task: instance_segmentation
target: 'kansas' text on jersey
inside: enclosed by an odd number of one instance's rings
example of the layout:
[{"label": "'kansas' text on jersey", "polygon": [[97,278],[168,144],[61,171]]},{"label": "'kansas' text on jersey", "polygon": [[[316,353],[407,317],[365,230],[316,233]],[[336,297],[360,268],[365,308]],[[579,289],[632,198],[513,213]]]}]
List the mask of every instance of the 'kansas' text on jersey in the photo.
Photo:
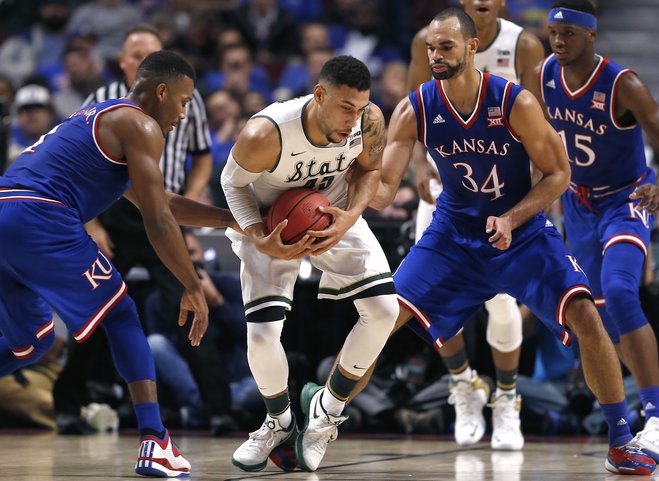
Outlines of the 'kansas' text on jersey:
[{"label": "'kansas' text on jersey", "polygon": [[530,159],[520,140],[510,127],[508,120],[516,97],[523,88],[496,76],[480,72],[481,82],[476,106],[471,114],[466,116],[458,112],[444,91],[441,81],[432,80],[423,84],[408,96],[417,116],[418,138],[427,148],[439,170],[444,189],[437,201],[437,212],[465,222],[483,231],[488,215],[500,216],[520,201],[531,190]]},{"label": "'kansas' text on jersey", "polygon": [[573,92],[569,88],[565,81],[562,68],[555,59],[554,55],[550,55],[545,61],[541,70],[540,85],[543,98],[552,124],[564,142],[572,171],[571,178],[574,183],[589,187],[607,188],[631,184],[641,177],[646,170],[646,164],[641,127],[635,122],[628,126],[621,126],[615,116],[614,99],[621,77],[631,71],[606,58],[599,57],[599,62],[585,85]]}]

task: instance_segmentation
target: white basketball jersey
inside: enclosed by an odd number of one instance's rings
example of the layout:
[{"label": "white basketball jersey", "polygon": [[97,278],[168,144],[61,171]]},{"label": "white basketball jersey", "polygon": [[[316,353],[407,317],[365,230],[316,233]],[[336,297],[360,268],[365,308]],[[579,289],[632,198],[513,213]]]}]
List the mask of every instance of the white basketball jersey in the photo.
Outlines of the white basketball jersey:
[{"label": "white basketball jersey", "polygon": [[322,192],[335,207],[345,208],[347,204],[347,184],[345,174],[363,148],[362,135],[362,119],[358,121],[349,138],[340,144],[331,143],[326,146],[317,146],[311,143],[306,133],[303,121],[303,112],[307,104],[313,101],[313,95],[306,96],[272,104],[253,116],[253,118],[268,118],[278,127],[281,144],[281,151],[279,159],[273,169],[265,172],[252,183],[252,189],[260,207],[269,207],[281,192],[297,187],[308,187]]},{"label": "white basketball jersey", "polygon": [[520,83],[516,69],[516,51],[520,35],[522,34],[523,28],[512,22],[499,18],[498,20],[500,28],[496,37],[486,50],[477,52],[475,56],[474,64],[476,68],[504,78],[515,83]]}]

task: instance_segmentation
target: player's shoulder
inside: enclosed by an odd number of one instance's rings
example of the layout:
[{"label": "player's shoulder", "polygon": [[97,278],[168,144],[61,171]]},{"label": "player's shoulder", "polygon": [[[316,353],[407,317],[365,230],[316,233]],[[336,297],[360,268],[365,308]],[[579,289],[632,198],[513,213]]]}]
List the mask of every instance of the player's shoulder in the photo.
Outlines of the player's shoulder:
[{"label": "player's shoulder", "polygon": [[527,30],[522,30],[519,37],[517,48],[518,52],[525,52],[535,50],[541,50],[544,54],[544,47],[542,43],[538,37],[534,34]]},{"label": "player's shoulder", "polygon": [[[162,137],[162,130],[156,120],[147,114],[137,106],[131,103],[127,102],[125,104],[121,103],[113,103],[112,105],[98,104],[105,107],[102,115],[98,121],[117,131],[137,133],[144,135],[154,135]],[[109,108],[111,106],[116,108]]]},{"label": "player's shoulder", "polygon": [[278,145],[281,143],[280,138],[280,130],[274,119],[265,115],[257,114],[248,120],[244,127],[239,135],[241,139],[248,142],[255,147],[259,147],[271,145]]},{"label": "player's shoulder", "polygon": [[365,127],[370,124],[377,123],[377,124],[382,123],[385,121],[383,113],[379,106],[371,102],[368,107],[364,112],[363,123]]}]

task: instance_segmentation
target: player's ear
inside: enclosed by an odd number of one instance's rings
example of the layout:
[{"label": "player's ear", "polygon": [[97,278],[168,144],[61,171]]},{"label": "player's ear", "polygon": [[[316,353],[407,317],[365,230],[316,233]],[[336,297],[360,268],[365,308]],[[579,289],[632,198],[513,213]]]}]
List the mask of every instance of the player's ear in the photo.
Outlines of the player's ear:
[{"label": "player's ear", "polygon": [[476,37],[474,37],[468,40],[468,47],[471,53],[475,54],[477,52],[479,43],[479,39]]},{"label": "player's ear", "polygon": [[319,83],[314,86],[313,95],[314,93],[314,100],[318,103],[322,103],[323,100],[326,94],[326,91],[324,87]]},{"label": "player's ear", "polygon": [[168,93],[168,89],[166,84],[164,83],[160,83],[156,85],[156,96],[159,101],[162,102],[166,99]]},{"label": "player's ear", "polygon": [[589,29],[587,32],[587,37],[588,41],[594,44],[597,34],[596,30],[592,29]]}]

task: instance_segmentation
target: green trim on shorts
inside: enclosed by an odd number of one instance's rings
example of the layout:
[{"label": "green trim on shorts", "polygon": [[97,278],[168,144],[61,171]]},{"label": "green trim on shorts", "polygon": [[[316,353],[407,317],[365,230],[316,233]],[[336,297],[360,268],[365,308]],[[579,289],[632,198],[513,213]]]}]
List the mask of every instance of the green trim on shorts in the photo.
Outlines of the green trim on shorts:
[{"label": "green trim on shorts", "polygon": [[292,300],[283,296],[267,296],[255,300],[248,303],[244,306],[245,311],[246,311],[257,306],[268,302],[277,301],[283,302],[291,306],[292,304]]},{"label": "green trim on shorts", "polygon": [[361,280],[356,283],[350,285],[339,289],[323,288],[319,288],[318,293],[327,295],[332,296],[341,296],[346,294],[365,285],[373,282],[377,280],[382,279],[392,278],[392,274],[389,272],[375,275]]}]

